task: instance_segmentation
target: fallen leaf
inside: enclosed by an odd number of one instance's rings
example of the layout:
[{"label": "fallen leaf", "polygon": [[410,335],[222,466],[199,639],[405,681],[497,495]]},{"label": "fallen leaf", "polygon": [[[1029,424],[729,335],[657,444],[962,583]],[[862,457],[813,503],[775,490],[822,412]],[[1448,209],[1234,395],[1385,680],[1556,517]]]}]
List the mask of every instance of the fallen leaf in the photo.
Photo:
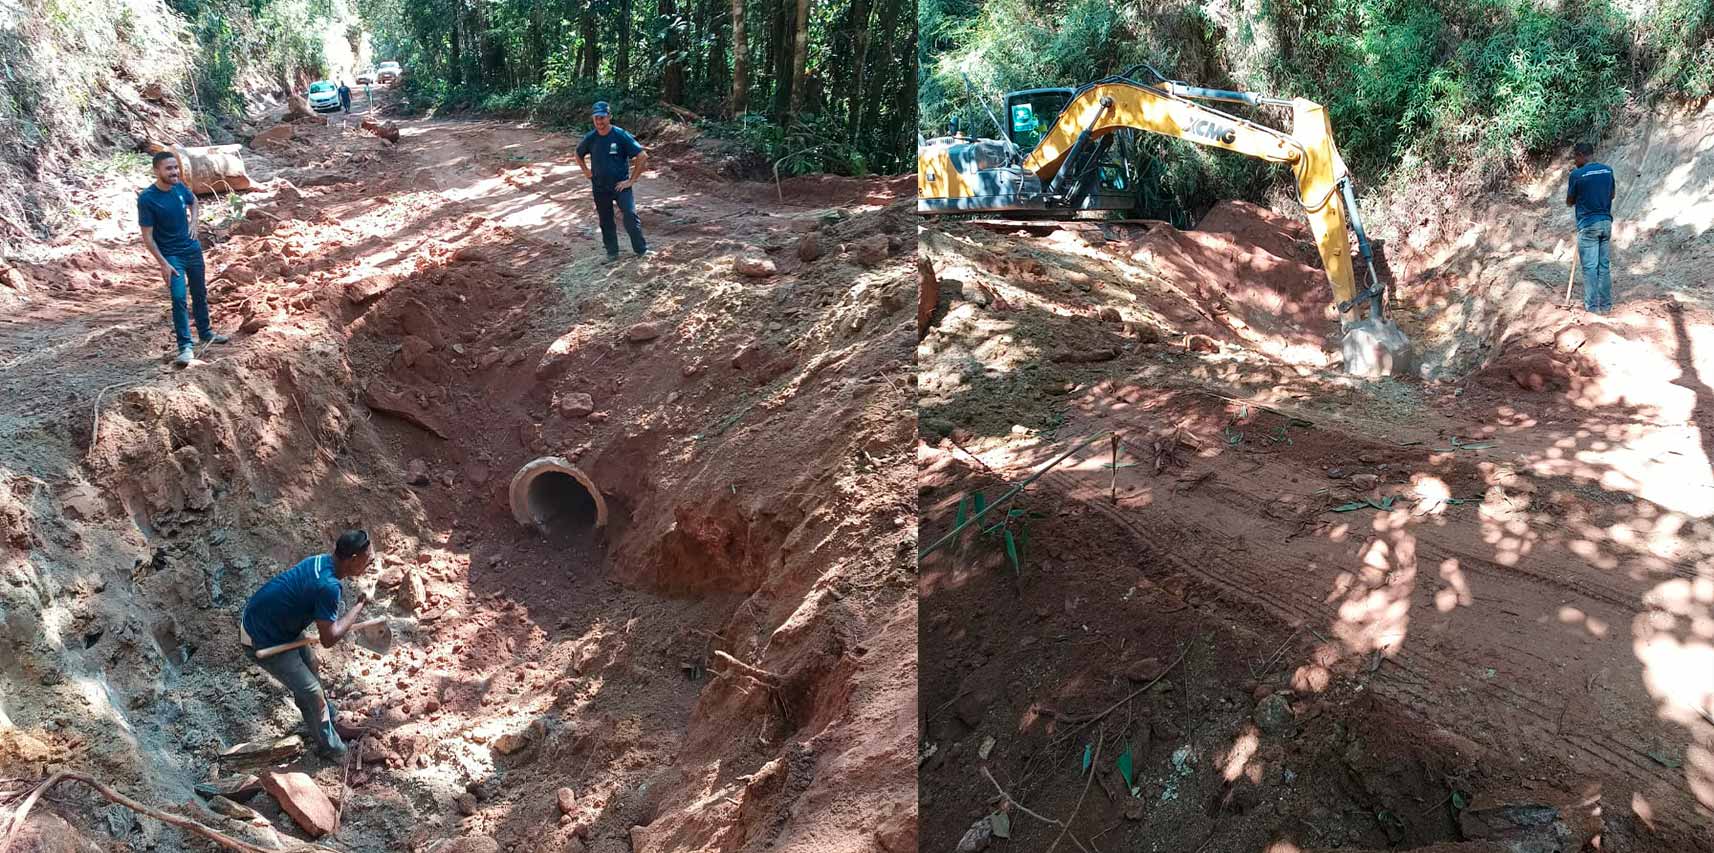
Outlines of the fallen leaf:
[{"label": "fallen leaf", "polygon": [[1682,767],[1683,763],[1682,760],[1670,755],[1663,750],[1657,750],[1644,753],[1649,757],[1658,763],[1665,767],[1675,769]]}]

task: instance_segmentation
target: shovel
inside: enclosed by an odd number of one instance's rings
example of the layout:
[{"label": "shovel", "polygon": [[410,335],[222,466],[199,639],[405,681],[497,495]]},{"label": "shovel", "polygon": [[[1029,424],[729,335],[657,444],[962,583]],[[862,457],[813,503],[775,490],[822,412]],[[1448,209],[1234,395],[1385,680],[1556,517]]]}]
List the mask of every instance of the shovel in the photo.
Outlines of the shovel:
[{"label": "shovel", "polygon": [[[358,645],[379,655],[383,655],[392,647],[393,635],[386,616],[356,623],[351,629]],[[264,659],[318,642],[320,638],[312,636],[295,641],[266,648],[256,652],[257,659]]]}]

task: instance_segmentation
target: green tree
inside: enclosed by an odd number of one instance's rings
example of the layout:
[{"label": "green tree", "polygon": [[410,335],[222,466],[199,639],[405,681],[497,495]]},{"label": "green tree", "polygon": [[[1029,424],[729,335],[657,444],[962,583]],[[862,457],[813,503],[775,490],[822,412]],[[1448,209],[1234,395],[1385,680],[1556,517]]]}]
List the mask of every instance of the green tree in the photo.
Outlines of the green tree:
[{"label": "green tree", "polygon": [[550,122],[585,124],[589,101],[606,99],[628,114],[659,109],[659,103],[707,118],[708,130],[754,152],[759,173],[779,162],[783,173],[803,171],[872,172],[907,168],[915,111],[915,28],[897,0],[489,0],[355,0],[378,51],[405,64],[412,103],[522,111]]}]

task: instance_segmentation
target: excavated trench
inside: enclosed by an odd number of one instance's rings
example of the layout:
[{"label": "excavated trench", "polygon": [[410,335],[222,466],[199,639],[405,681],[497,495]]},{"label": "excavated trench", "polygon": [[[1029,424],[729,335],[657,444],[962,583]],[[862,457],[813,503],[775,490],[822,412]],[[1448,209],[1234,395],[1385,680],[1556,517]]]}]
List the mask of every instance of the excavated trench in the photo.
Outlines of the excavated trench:
[{"label": "excavated trench", "polygon": [[[301,725],[285,689],[244,657],[233,624],[250,593],[351,526],[368,528],[377,544],[369,608],[394,620],[401,639],[382,657],[344,642],[314,654],[342,718],[372,726],[361,763],[343,770],[306,753],[282,764],[342,803],[344,826],[331,846],[360,852],[491,849],[448,840],[478,837],[514,850],[677,851],[756,847],[824,853],[915,848],[913,727],[898,719],[914,695],[915,610],[908,570],[914,526],[908,385],[906,205],[879,215],[809,209],[763,222],[782,275],[768,283],[733,276],[734,255],[762,251],[723,224],[664,243],[648,277],[635,266],[584,272],[580,253],[489,213],[528,191],[485,172],[495,158],[435,170],[447,184],[437,195],[412,177],[437,151],[500,148],[493,126],[424,122],[421,147],[358,152],[362,178],[247,197],[262,213],[208,241],[211,298],[239,334],[186,371],[156,360],[160,328],[136,318],[163,310],[142,261],[89,246],[27,273],[64,298],[34,302],[0,332],[0,412],[0,547],[0,779],[42,779],[60,759],[132,796],[267,848],[305,835],[270,795],[247,799],[253,817],[215,813],[194,787],[232,769],[218,757],[238,743],[272,743]],[[66,818],[81,837],[133,849],[199,849],[181,832],[67,784],[37,803],[30,825]],[[720,224],[732,211],[701,202],[651,215]],[[818,228],[822,258],[799,263],[789,246]],[[546,139],[534,164],[506,168],[538,173],[560,141]],[[778,317],[767,335],[742,316]]]}]

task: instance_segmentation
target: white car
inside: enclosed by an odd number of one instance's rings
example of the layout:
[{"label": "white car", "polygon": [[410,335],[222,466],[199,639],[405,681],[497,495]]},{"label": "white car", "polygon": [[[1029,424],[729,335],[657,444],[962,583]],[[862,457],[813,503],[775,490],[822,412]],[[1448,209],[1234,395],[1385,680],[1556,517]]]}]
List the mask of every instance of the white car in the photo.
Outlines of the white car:
[{"label": "white car", "polygon": [[308,90],[307,99],[312,109],[317,112],[327,112],[341,110],[337,84],[326,80],[321,80],[311,84]]},{"label": "white car", "polygon": [[399,63],[395,61],[385,61],[376,66],[377,82],[384,84],[392,84],[397,82],[402,73],[402,69]]}]

